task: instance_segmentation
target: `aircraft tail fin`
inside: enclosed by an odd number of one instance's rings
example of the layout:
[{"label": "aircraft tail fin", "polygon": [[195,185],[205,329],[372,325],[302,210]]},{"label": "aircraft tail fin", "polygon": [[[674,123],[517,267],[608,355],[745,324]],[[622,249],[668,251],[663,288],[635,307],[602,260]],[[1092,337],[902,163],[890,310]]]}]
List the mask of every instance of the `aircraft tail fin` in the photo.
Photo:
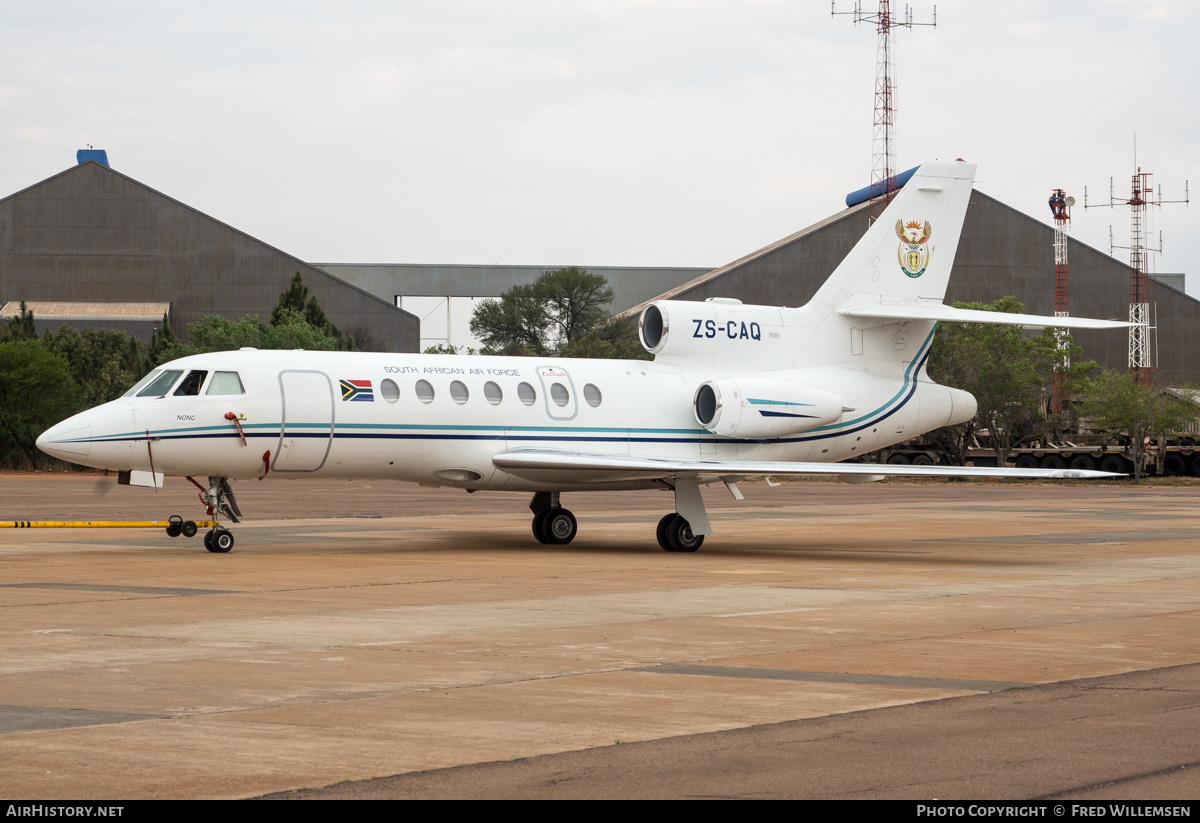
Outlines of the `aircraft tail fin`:
[{"label": "aircraft tail fin", "polygon": [[924,163],[896,195],[891,203],[813,297],[813,301],[836,309],[847,303],[873,305],[943,302],[972,188],[976,166],[962,161]]}]

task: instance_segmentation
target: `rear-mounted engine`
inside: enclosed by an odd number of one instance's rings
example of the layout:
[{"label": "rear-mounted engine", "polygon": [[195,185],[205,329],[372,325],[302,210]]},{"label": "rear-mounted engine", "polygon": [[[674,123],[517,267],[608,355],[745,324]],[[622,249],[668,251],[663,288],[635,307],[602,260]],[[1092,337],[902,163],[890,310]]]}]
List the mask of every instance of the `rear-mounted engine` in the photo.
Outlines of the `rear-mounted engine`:
[{"label": "rear-mounted engine", "polygon": [[783,326],[781,310],[776,307],[745,305],[736,300],[715,298],[704,302],[676,301],[657,301],[644,308],[639,320],[639,337],[644,348],[650,353],[670,359],[724,359],[735,356],[742,362],[764,356],[769,349],[777,348]]},{"label": "rear-mounted engine", "polygon": [[831,393],[789,380],[765,378],[709,380],[698,388],[694,397],[694,412],[697,423],[716,435],[752,439],[771,439],[808,431],[837,421],[842,415],[841,399]]}]

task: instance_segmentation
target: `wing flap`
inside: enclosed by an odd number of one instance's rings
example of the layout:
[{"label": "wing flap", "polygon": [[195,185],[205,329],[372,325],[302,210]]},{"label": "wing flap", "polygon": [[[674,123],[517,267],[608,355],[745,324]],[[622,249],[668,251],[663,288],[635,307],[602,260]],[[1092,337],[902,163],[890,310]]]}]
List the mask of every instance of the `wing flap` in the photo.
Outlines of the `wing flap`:
[{"label": "wing flap", "polygon": [[887,464],[700,460],[594,454],[566,451],[534,450],[512,450],[496,453],[492,462],[500,469],[528,480],[553,482],[556,478],[574,483],[667,479],[680,475],[694,477],[706,476],[714,480],[731,477],[834,475],[850,478],[860,476],[1057,478],[1083,479],[1124,476],[1107,472],[1065,469],[1019,469],[981,467],[892,465]]}]

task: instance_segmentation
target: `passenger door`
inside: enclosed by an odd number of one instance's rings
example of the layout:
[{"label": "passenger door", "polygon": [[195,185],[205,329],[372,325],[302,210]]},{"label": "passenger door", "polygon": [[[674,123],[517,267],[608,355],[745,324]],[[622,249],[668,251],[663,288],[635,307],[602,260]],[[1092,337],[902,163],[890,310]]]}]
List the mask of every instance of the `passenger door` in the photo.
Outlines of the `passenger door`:
[{"label": "passenger door", "polygon": [[334,425],[335,401],[332,382],[322,371],[282,371],[279,376],[282,406],[281,431],[272,468],[276,471],[289,472],[309,472],[318,470],[324,465],[331,447]]}]

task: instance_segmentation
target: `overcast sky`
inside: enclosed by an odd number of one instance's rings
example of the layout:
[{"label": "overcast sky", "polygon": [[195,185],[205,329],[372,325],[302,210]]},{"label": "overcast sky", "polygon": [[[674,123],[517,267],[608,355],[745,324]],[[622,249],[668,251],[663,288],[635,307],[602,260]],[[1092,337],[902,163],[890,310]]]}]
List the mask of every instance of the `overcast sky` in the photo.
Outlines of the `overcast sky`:
[{"label": "overcast sky", "polygon": [[[106,149],[114,169],[308,261],[694,266],[719,266],[841,210],[847,192],[870,183],[876,40],[874,28],[830,15],[829,0],[657,0],[332,3],[5,3],[0,10],[0,196],[17,191],[75,164],[75,151],[89,144]],[[1200,184],[1200,58],[1194,44],[1200,13],[1196,0],[986,3],[945,0],[937,4],[937,26],[897,32],[898,168],[959,156],[979,164],[977,188],[1043,221],[1051,187],[1107,203],[1110,176],[1126,198],[1135,159],[1162,184],[1164,199],[1182,199],[1185,179]],[[1200,296],[1199,203],[1163,207],[1152,219],[1165,236],[1156,271],[1188,273],[1190,294]],[[1075,209],[1073,235],[1107,252],[1110,224],[1119,245],[1128,244],[1129,211]],[[934,4],[917,2],[915,20],[930,20]]]}]

